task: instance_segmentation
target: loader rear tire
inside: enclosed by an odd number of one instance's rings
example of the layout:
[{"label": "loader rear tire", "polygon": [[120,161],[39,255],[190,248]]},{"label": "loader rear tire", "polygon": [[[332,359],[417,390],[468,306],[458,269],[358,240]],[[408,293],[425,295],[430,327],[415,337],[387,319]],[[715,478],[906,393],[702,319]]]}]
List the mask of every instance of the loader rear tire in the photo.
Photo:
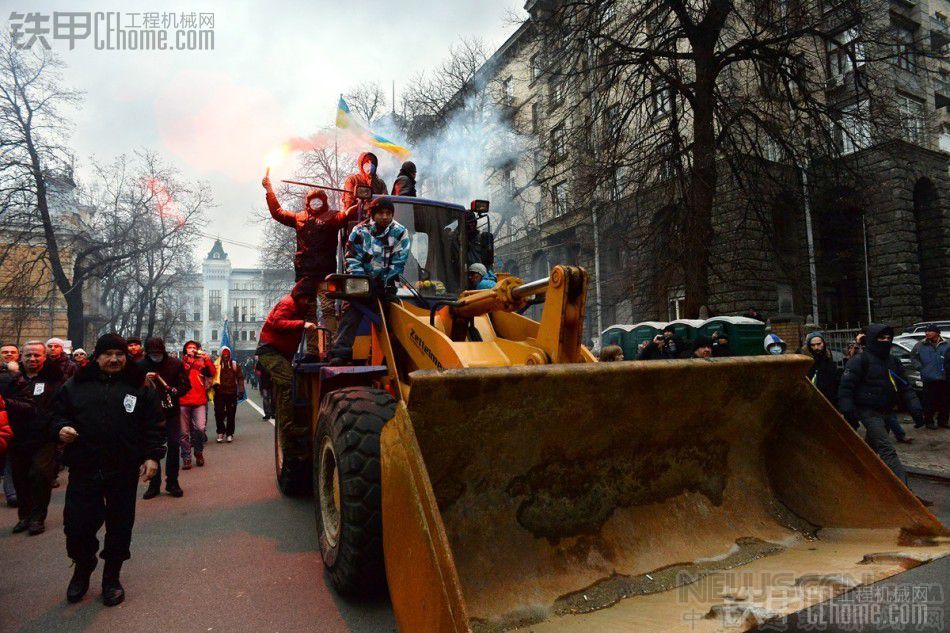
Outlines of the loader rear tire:
[{"label": "loader rear tire", "polygon": [[382,541],[380,435],[383,427],[395,414],[395,401],[387,391],[368,387],[347,387],[330,393],[321,404],[316,434],[314,439],[313,482],[316,522],[321,554],[333,585],[337,592],[345,596],[374,595],[386,586]]},{"label": "loader rear tire", "polygon": [[307,496],[312,492],[311,486],[312,480],[310,475],[311,467],[309,460],[309,447],[298,447],[293,455],[286,454],[282,447],[291,444],[282,439],[282,433],[279,422],[275,420],[274,446],[276,484],[283,495],[294,497]]}]

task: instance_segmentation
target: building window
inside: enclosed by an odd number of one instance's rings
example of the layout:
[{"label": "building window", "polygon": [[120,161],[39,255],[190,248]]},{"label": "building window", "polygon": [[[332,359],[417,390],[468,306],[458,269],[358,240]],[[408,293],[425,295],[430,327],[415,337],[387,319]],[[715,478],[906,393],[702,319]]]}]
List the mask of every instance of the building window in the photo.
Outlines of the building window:
[{"label": "building window", "polygon": [[532,81],[539,79],[542,73],[541,60],[541,54],[537,53],[530,58],[530,69],[531,77]]},{"label": "building window", "polygon": [[200,334],[199,330],[195,329],[194,331],[193,329],[193,336],[192,340],[196,341],[200,341]]},{"label": "building window", "polygon": [[871,142],[871,132],[869,119],[869,100],[863,100],[856,103],[843,107],[836,128],[836,132],[841,153],[845,155],[861,150],[869,146]]},{"label": "building window", "polygon": [[533,133],[537,134],[540,130],[540,105],[538,102],[534,102],[531,107],[531,128]]},{"label": "building window", "polygon": [[249,336],[250,336],[250,340],[254,341],[257,337],[257,335],[256,331],[251,330]]},{"label": "building window", "polygon": [[554,108],[563,103],[565,96],[565,81],[561,78],[553,78],[550,84],[550,99],[551,107]]},{"label": "building window", "polygon": [[657,82],[654,86],[653,91],[650,97],[651,99],[652,114],[654,119],[662,118],[670,114],[672,110],[673,100],[672,90],[669,86],[662,82]]},{"label": "building window", "polygon": [[669,321],[672,321],[683,318],[683,310],[685,306],[685,289],[682,287],[677,287],[668,291],[668,317]]},{"label": "building window", "polygon": [[237,303],[236,301],[233,307],[233,321],[237,322],[239,319],[239,307]]},{"label": "building window", "polygon": [[209,320],[220,320],[222,312],[221,297],[221,290],[209,290]]},{"label": "building window", "polygon": [[514,95],[513,78],[509,77],[502,81],[502,104],[506,106],[511,106],[514,102]]},{"label": "building window", "polygon": [[777,298],[778,312],[781,314],[793,314],[794,310],[793,291],[791,286],[787,284],[777,284]]},{"label": "building window", "polygon": [[828,42],[829,72],[832,77],[839,77],[863,65],[865,61],[864,46],[860,39],[860,28],[856,26],[839,33]]},{"label": "building window", "polygon": [[939,141],[939,148],[943,151],[950,152],[950,127],[944,125],[941,130]]},{"label": "building window", "polygon": [[242,330],[241,333],[241,340],[243,341],[247,341],[248,339],[248,333],[246,330]]},{"label": "building window", "polygon": [[186,334],[184,330],[179,330],[178,335],[179,342],[184,343],[185,338]]},{"label": "building window", "polygon": [[921,145],[924,144],[925,136],[925,105],[923,100],[901,93],[897,93],[897,102],[901,125],[905,139],[913,143]]},{"label": "building window", "polygon": [[553,217],[557,217],[566,213],[568,204],[567,191],[567,185],[566,181],[562,181],[552,186]]},{"label": "building window", "polygon": [[557,162],[566,158],[567,151],[566,144],[566,133],[565,126],[563,123],[555,127],[551,132],[552,162]]},{"label": "building window", "polygon": [[903,24],[896,23],[892,25],[895,41],[896,63],[899,68],[915,73],[917,68],[916,37],[916,29]]},{"label": "building window", "polygon": [[217,341],[218,339],[218,330],[216,329],[212,329],[211,332],[211,337],[212,341]]},{"label": "building window", "polygon": [[621,122],[621,110],[619,104],[613,104],[604,110],[603,129],[606,142],[617,142],[620,136]]}]

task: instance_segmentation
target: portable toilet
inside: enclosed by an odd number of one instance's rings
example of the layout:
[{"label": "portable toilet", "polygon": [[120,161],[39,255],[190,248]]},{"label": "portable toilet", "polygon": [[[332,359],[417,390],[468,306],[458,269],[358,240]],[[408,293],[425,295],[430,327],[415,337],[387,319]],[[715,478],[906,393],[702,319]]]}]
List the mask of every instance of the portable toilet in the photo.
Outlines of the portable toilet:
[{"label": "portable toilet", "polygon": [[623,350],[625,360],[632,360],[636,355],[636,346],[630,347],[630,338],[629,334],[633,326],[616,324],[610,326],[603,331],[601,335],[601,349],[609,345],[619,345]]},{"label": "portable toilet", "polygon": [[716,332],[725,333],[729,340],[729,346],[733,356],[747,356],[764,354],[762,343],[766,333],[766,326],[764,322],[741,316],[721,316],[708,319],[699,329],[701,334],[711,337]]},{"label": "portable toilet", "polygon": [[[635,358],[639,350],[639,346],[644,342],[652,341],[655,336],[662,333],[662,329],[666,323],[653,321],[648,321],[634,324],[627,336],[632,341],[630,343],[635,355],[630,359]],[[627,353],[625,349],[625,358]]]},{"label": "portable toilet", "polygon": [[680,319],[671,322],[667,325],[674,327],[674,336],[678,337],[688,344],[691,344],[700,333],[699,330],[705,322],[697,319]]}]

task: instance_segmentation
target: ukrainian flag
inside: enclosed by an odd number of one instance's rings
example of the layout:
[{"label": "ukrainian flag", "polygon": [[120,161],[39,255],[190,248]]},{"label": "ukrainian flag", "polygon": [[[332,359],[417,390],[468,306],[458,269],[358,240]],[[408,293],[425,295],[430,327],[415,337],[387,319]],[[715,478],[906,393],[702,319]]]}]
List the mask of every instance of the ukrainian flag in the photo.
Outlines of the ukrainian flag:
[{"label": "ukrainian flag", "polygon": [[391,153],[403,160],[408,159],[411,154],[410,150],[395,143],[377,134],[365,127],[357,120],[353,117],[348,106],[341,95],[339,101],[336,119],[336,127],[343,129],[348,129],[363,137],[371,144],[378,148]]}]

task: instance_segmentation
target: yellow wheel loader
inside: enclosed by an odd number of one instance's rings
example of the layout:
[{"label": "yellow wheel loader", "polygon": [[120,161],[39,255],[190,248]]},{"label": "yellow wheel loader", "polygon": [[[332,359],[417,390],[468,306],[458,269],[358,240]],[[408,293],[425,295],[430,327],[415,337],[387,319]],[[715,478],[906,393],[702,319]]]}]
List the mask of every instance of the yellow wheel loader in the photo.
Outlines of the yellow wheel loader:
[{"label": "yellow wheel loader", "polygon": [[[311,461],[284,472],[283,487],[313,488],[319,550],[336,590],[354,596],[387,583],[399,629],[407,633],[482,631],[716,631],[728,626],[744,630],[947,554],[947,532],[804,377],[811,361],[801,356],[598,363],[581,342],[587,285],[584,269],[556,265],[546,279],[527,282],[502,274],[493,290],[466,290],[467,235],[465,207],[422,199],[389,197],[412,238],[411,255],[397,289],[379,295],[365,277],[340,274],[329,278],[338,296],[365,315],[351,366],[335,367],[319,361],[296,363],[297,437],[306,437]],[[519,314],[532,302],[544,302],[539,322]]]}]

